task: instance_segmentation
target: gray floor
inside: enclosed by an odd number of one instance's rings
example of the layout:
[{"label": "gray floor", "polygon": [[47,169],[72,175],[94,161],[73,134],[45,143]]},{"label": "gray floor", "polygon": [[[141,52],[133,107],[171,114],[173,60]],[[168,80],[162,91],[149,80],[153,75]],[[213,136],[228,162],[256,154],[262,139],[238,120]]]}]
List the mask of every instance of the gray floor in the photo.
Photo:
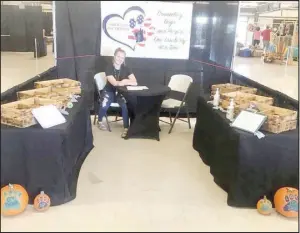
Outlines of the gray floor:
[{"label": "gray floor", "polygon": [[55,64],[54,56],[52,52],[52,45],[48,45],[47,50],[47,56],[36,59],[34,57],[34,52],[1,52],[1,93],[14,86],[18,84],[22,83],[54,66]]},{"label": "gray floor", "polygon": [[294,62],[294,65],[283,65],[271,63],[263,63],[261,58],[253,57],[248,58],[240,57],[235,57],[234,64],[234,71],[247,77],[253,79],[253,80],[271,88],[279,91],[297,100],[298,100],[299,74],[299,67],[297,62]]}]

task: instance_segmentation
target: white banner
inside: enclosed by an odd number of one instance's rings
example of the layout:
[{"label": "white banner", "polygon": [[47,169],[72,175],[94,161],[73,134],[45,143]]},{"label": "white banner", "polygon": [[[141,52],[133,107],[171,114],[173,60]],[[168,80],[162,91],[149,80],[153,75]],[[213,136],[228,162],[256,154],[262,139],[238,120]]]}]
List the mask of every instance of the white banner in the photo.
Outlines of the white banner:
[{"label": "white banner", "polygon": [[192,13],[192,3],[177,3],[155,2],[146,2],[140,1],[136,2],[122,1],[101,1],[101,19],[102,23],[101,38],[101,56],[112,56],[116,48],[120,47],[126,51],[126,56],[129,57],[156,58],[177,59],[189,59],[190,40]]}]

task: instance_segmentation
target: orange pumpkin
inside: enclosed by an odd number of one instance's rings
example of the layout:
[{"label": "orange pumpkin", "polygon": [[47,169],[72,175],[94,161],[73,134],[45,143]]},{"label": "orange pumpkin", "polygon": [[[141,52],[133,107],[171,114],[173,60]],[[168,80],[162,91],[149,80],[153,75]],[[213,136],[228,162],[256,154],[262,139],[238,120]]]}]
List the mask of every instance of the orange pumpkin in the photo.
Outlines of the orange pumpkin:
[{"label": "orange pumpkin", "polygon": [[257,203],[257,209],[260,214],[266,215],[270,215],[272,211],[272,205],[271,201],[266,198],[266,196],[264,196],[264,198],[259,200]]},{"label": "orange pumpkin", "polygon": [[51,202],[50,198],[46,193],[45,195],[44,191],[41,191],[40,194],[37,195],[34,200],[34,208],[38,211],[44,211],[48,210],[51,204]]},{"label": "orange pumpkin", "polygon": [[20,185],[18,184],[9,184],[1,189],[1,214],[5,216],[11,216],[19,214],[23,212],[26,208],[28,204],[29,198],[27,191]]},{"label": "orange pumpkin", "polygon": [[298,190],[294,188],[288,187],[284,187],[282,188],[281,188],[275,193],[274,200],[275,207],[276,211],[286,217],[298,217]]}]

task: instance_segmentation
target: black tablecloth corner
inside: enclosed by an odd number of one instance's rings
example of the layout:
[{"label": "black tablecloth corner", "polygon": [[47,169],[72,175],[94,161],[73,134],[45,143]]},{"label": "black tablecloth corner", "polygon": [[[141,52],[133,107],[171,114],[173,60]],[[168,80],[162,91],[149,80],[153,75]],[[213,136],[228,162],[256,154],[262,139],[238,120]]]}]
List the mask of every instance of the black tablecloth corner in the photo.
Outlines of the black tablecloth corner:
[{"label": "black tablecloth corner", "polygon": [[42,129],[40,125],[36,125],[31,127],[22,129],[1,125],[1,187],[11,183],[20,184],[26,189],[30,198],[28,203],[32,204],[35,197],[42,190],[51,197],[51,206],[60,205],[72,200],[76,197],[77,180],[81,166],[88,154],[94,148],[90,114],[83,95],[72,109],[68,109],[69,115],[65,117],[67,121],[66,123],[52,127],[48,129]]},{"label": "black tablecloth corner", "polygon": [[167,86],[157,84],[153,85],[146,86],[149,88],[145,90],[134,91],[130,91],[125,87],[118,87],[118,91],[124,96],[128,103],[129,109],[133,116],[131,119],[131,123],[125,139],[135,138],[144,139],[153,139],[160,140],[159,135],[159,119],[162,101],[163,101],[166,95],[171,89]]},{"label": "black tablecloth corner", "polygon": [[228,197],[227,201],[228,205],[236,207],[246,207],[255,208],[257,201],[265,195],[273,202],[273,198],[276,191],[280,188],[284,186],[299,188],[299,167],[298,144],[299,141],[298,130],[294,130],[277,134],[262,132],[266,135],[263,139],[259,139],[255,136],[249,133],[229,127],[229,122],[226,118],[224,113],[213,109],[212,106],[207,104],[207,99],[200,96],[198,100],[197,117],[193,140],[193,148],[198,151],[201,158],[206,165],[210,166],[210,171],[214,178],[215,183],[228,193]]}]

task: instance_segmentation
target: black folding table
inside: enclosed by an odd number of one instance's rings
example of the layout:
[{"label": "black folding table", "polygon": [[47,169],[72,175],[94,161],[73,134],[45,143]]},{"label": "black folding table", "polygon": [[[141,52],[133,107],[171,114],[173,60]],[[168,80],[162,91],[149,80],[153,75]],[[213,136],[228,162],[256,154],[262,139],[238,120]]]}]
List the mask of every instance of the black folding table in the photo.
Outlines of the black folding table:
[{"label": "black folding table", "polygon": [[165,97],[171,90],[168,86],[158,84],[154,84],[156,85],[146,86],[149,88],[145,90],[128,90],[127,87],[117,87],[118,91],[124,96],[128,103],[128,107],[130,112],[133,114],[130,116],[131,122],[127,135],[125,139],[134,138],[148,138],[155,139],[159,141],[159,118],[162,101],[163,101]]},{"label": "black folding table", "polygon": [[77,182],[80,169],[85,159],[93,147],[93,138],[91,124],[90,114],[84,97],[81,97],[72,109],[68,109],[69,115],[65,117],[67,122],[44,130],[40,125],[36,125],[26,128],[17,128],[4,125],[1,125],[1,188],[9,183],[22,185],[27,191],[29,195],[29,203],[32,204],[35,197],[41,190],[50,196],[52,206],[63,204],[72,200],[76,197]]}]

